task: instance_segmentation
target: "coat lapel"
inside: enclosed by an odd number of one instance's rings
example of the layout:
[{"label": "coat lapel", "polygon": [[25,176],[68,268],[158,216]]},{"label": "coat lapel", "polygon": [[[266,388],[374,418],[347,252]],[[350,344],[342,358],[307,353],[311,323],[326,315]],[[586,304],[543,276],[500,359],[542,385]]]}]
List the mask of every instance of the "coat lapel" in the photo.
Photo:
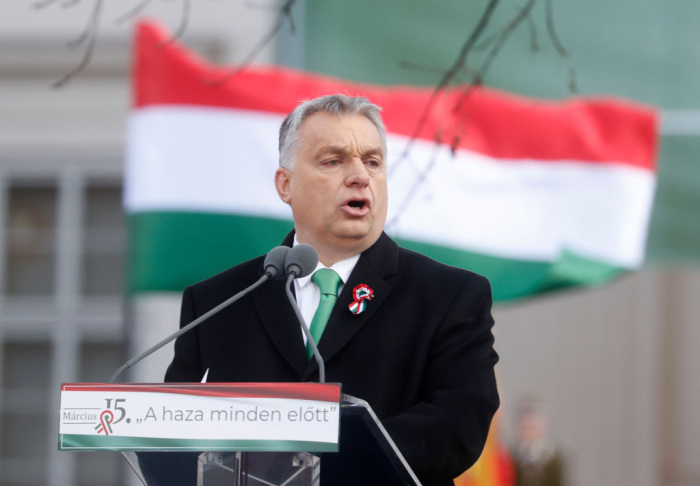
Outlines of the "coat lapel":
[{"label": "coat lapel", "polygon": [[[385,278],[396,272],[398,260],[398,246],[383,232],[379,240],[372,247],[362,254],[341,293],[318,345],[324,361],[329,361],[345,346],[360,329],[367,325],[376,311],[390,294],[393,288]],[[367,302],[366,308],[362,313],[355,315],[349,309],[350,304],[354,301],[353,290],[359,284],[364,284],[370,287],[374,292],[373,300]],[[306,370],[305,377],[317,369],[317,363],[312,359]]]},{"label": "coat lapel", "polygon": [[[341,351],[357,332],[365,326],[392,291],[393,287],[385,278],[396,272],[398,263],[398,245],[383,232],[377,242],[362,254],[341,293],[318,346],[324,361],[328,361]],[[277,350],[305,381],[317,370],[316,362],[307,358],[305,347],[299,323],[286,295],[285,280],[269,282],[251,294],[263,326]],[[360,284],[368,285],[374,292],[374,296],[362,313],[355,315],[348,309],[353,300],[353,289]],[[293,231],[281,243],[286,246],[293,246]]]}]

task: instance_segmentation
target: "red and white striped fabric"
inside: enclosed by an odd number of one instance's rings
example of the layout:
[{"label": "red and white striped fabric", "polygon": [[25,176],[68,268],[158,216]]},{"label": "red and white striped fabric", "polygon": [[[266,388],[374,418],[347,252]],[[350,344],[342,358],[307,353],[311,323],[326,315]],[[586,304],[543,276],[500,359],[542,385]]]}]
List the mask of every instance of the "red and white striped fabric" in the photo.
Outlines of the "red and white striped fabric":
[{"label": "red and white striped fabric", "polygon": [[281,120],[302,100],[335,93],[364,96],[382,107],[387,130],[390,204],[386,231],[403,244],[448,263],[480,272],[491,279],[496,299],[515,298],[562,286],[595,284],[642,264],[656,179],[657,116],[652,109],[614,98],[576,99],[559,102],[528,99],[486,89],[475,89],[456,110],[463,89],[440,93],[407,155],[403,155],[434,89],[360,84],[282,68],[246,68],[222,85],[211,83],[227,70],[207,64],[181,46],[158,47],[168,34],[151,24],[141,24],[137,34],[134,78],[134,105],[130,115],[125,204],[132,221],[132,291],[173,290],[273,247],[290,226],[291,212],[277,197],[272,180],[278,163],[277,140]]}]

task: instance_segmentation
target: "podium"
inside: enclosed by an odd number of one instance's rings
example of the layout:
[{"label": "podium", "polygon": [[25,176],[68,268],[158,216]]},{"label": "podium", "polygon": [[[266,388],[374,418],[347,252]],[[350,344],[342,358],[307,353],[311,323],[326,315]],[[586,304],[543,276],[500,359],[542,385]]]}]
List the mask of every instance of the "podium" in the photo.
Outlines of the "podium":
[{"label": "podium", "polygon": [[[150,407],[147,412],[138,411],[136,395],[143,395],[157,388],[149,385],[118,385],[121,398],[115,398],[108,385],[63,385],[59,445],[60,450],[112,450],[121,452],[143,484],[147,486],[332,486],[380,485],[385,486],[421,486],[419,481],[366,401],[341,393],[337,385],[336,401],[339,393],[339,420],[329,425],[338,429],[335,444],[323,443],[315,432],[307,438],[303,429],[299,441],[299,432],[288,440],[193,441],[186,439],[155,439],[141,434],[141,438],[107,436],[122,424],[140,422],[152,414],[156,422],[161,411],[159,402],[144,402],[143,407]],[[222,387],[243,387],[242,397],[250,397],[246,387],[263,387],[257,398],[274,395],[279,387],[301,386],[312,391],[317,384],[269,384],[218,384]],[[188,384],[179,389],[166,389],[168,404],[186,403],[191,397],[184,395],[183,390],[196,394],[198,384]],[[88,410],[95,410],[96,424],[65,425],[66,419],[74,420],[78,416],[93,418]],[[64,400],[63,393],[70,393],[71,388],[81,389],[79,399]],[[255,413],[259,418],[271,416],[255,403]],[[280,408],[293,419],[298,415],[294,408]],[[210,401],[218,398],[214,390],[205,399]],[[172,419],[172,410],[163,408],[162,413]],[[215,450],[218,443],[226,444],[225,450]],[[320,411],[316,411],[316,418],[327,419]],[[93,406],[106,400],[106,408]],[[82,427],[80,434],[75,434],[75,427]],[[139,392],[129,396],[131,387]],[[275,428],[266,418],[265,426]],[[99,391],[89,395],[84,389]],[[292,393],[281,388],[286,397]],[[242,450],[232,449],[239,443]],[[207,445],[199,450],[198,444]]]}]

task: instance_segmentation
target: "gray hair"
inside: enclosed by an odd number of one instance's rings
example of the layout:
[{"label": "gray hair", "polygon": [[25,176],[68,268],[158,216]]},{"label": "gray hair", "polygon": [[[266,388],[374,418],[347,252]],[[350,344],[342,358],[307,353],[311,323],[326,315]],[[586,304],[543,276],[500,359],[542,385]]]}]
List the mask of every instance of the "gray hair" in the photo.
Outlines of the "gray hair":
[{"label": "gray hair", "polygon": [[310,116],[319,112],[329,113],[337,116],[346,115],[361,115],[366,117],[377,129],[381,138],[383,150],[386,154],[386,131],[380,115],[381,108],[363,97],[351,97],[340,94],[336,94],[305,101],[300,104],[286,117],[281,126],[279,136],[279,166],[292,169],[294,165],[296,152],[299,143],[298,131],[304,121]]}]

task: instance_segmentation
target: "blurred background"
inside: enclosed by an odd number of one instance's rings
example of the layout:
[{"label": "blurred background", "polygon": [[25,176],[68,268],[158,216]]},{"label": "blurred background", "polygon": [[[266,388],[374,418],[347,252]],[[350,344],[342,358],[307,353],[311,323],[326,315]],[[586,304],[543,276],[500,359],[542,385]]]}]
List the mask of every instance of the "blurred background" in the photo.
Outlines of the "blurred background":
[{"label": "blurred background", "polygon": [[[699,368],[700,314],[700,51],[700,4],[689,0],[605,0],[541,2],[500,51],[483,84],[530,97],[553,99],[579,95],[611,94],[655,106],[661,115],[658,188],[651,222],[644,269],[599,288],[564,291],[495,307],[499,381],[503,400],[498,432],[504,445],[515,446],[518,403],[534,397],[547,418],[548,434],[564,459],[566,485],[700,486],[700,418]],[[277,22],[281,1],[105,2],[95,52],[86,70],[59,90],[50,87],[80,62],[84,47],[67,47],[86,27],[94,2],[43,1],[5,2],[0,7],[0,485],[123,485],[130,477],[117,453],[58,453],[57,448],[58,400],[61,382],[104,382],[127,357],[176,328],[179,296],[155,295],[130,300],[125,296],[127,235],[121,200],[126,117],[131,106],[130,69],[133,17],[114,22],[134,7],[145,6],[143,13],[177,31],[184,7],[190,6],[182,42],[212,62],[231,64],[245,59]],[[298,0],[293,6],[294,33],[287,24],[256,58],[256,63],[281,64],[352,80],[383,84],[435,85],[450,65],[486,7],[487,0],[355,0]],[[505,26],[522,5],[502,1],[492,23]],[[566,56],[547,34],[547,6]],[[166,352],[152,368],[159,376],[169,357]]]}]

